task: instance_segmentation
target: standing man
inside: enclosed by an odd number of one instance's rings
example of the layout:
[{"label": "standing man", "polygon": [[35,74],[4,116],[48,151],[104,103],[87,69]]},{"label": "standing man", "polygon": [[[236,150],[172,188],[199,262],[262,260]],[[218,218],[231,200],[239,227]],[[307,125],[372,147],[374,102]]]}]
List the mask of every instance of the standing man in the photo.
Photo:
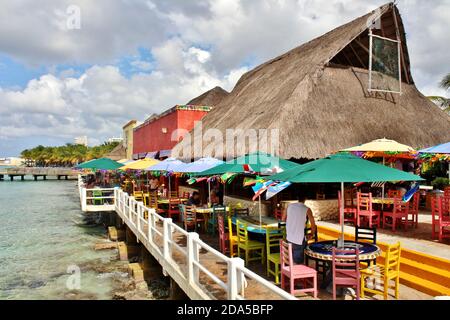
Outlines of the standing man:
[{"label": "standing man", "polygon": [[288,242],[292,244],[293,258],[295,264],[303,264],[304,260],[304,251],[306,244],[305,230],[307,221],[309,219],[311,226],[311,234],[314,235],[316,231],[316,224],[311,209],[307,207],[304,203],[306,199],[302,194],[297,196],[299,202],[289,204],[287,208],[283,213],[283,220],[286,221],[286,238]]}]

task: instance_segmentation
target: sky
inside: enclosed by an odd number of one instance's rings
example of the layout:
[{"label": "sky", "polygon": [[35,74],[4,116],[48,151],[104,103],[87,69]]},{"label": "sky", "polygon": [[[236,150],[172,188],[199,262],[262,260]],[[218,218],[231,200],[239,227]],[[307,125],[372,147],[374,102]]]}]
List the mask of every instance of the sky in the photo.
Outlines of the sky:
[{"label": "sky", "polygon": [[[22,150],[39,145],[58,145],[73,142],[74,137],[87,135],[91,145],[100,144],[108,138],[120,136],[122,126],[132,119],[143,121],[151,114],[161,112],[177,104],[182,104],[218,85],[230,92],[241,75],[267,60],[371,11],[388,0],[179,0],[39,0],[0,0],[0,156],[17,156]],[[449,70],[450,53],[450,0],[397,0],[405,24],[413,77],[419,90],[426,95],[447,95],[437,84]]]}]

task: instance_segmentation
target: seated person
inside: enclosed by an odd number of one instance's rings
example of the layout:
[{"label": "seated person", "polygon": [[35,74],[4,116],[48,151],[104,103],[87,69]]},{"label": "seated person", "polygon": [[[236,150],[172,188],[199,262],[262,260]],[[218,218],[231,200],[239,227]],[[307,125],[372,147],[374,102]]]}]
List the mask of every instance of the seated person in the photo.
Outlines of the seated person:
[{"label": "seated person", "polygon": [[215,205],[219,205],[221,204],[220,199],[217,194],[215,190],[212,190],[210,194],[210,198],[209,201],[213,207]]},{"label": "seated person", "polygon": [[150,191],[154,191],[153,192],[158,190],[159,186],[159,180],[157,178],[153,177],[150,181],[149,183],[150,187]]},{"label": "seated person", "polygon": [[190,206],[197,206],[197,207],[201,205],[200,195],[199,192],[195,191],[194,191],[189,199],[188,198],[187,205]]}]

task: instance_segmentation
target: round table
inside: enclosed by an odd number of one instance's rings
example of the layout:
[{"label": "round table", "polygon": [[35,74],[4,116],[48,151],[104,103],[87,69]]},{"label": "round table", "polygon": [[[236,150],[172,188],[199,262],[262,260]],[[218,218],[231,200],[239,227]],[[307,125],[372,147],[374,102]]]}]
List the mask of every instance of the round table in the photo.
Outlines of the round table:
[{"label": "round table", "polygon": [[[332,241],[325,241],[312,243],[305,248],[305,255],[316,262],[316,268],[318,273],[322,274],[323,279],[322,288],[326,288],[331,281],[331,275],[328,271],[330,270],[332,261],[332,248],[337,246],[337,240]],[[346,241],[344,243],[344,249],[352,249],[356,247],[359,249],[359,260],[365,262],[369,263],[381,255],[381,250],[377,245],[361,242],[357,243],[353,241]],[[354,259],[353,257],[349,257],[349,259]]]}]

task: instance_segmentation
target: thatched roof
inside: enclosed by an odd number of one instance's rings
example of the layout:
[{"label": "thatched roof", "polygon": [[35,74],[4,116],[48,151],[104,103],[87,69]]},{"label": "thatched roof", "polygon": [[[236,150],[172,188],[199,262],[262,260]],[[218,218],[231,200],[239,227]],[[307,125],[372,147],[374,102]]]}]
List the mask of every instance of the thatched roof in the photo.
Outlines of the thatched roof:
[{"label": "thatched roof", "polygon": [[193,99],[187,103],[187,105],[208,106],[215,106],[219,104],[229,93],[220,87],[218,86],[214,88]]},{"label": "thatched roof", "polygon": [[124,144],[120,143],[108,154],[104,157],[115,161],[117,161],[126,158],[126,148],[122,145]]},{"label": "thatched roof", "polygon": [[[450,117],[442,111],[418,91],[411,76],[409,58],[403,23],[397,8],[392,4],[387,4],[372,12],[321,36],[259,66],[242,76],[231,93],[203,119],[203,133],[208,129],[215,128],[224,133],[226,129],[279,129],[279,156],[286,158],[318,158],[342,149],[384,137],[406,144],[418,149],[450,140]],[[398,30],[402,43],[402,95],[368,93],[368,24],[375,20],[381,15],[381,29],[373,32],[395,40]],[[174,148],[172,155],[187,159],[199,155],[198,151],[200,143],[191,143],[192,154],[183,154],[182,149],[189,139],[185,139]],[[230,150],[224,142],[221,148],[223,152],[201,155],[219,157],[239,156],[252,151],[245,148],[238,150]],[[205,141],[202,148],[212,150],[215,142]],[[194,136],[192,141],[201,139],[201,136]]]}]

